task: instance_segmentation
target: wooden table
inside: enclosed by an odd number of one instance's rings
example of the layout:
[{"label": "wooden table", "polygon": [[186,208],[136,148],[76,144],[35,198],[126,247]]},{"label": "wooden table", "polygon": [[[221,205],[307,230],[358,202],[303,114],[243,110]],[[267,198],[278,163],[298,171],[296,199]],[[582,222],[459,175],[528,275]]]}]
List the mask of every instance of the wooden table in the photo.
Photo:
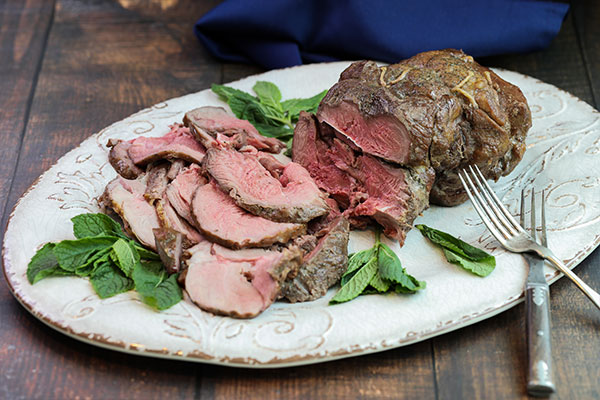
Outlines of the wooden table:
[{"label": "wooden table", "polygon": [[[218,62],[198,42],[192,34],[192,23],[218,2],[171,0],[55,0],[8,0],[0,3],[0,186],[0,209],[4,225],[14,204],[35,178],[65,153],[88,136],[138,110],[165,99],[208,88],[211,83],[232,81],[261,71],[259,67]],[[380,353],[309,366],[275,370],[250,370],[138,357],[83,344],[45,326],[20,306],[2,282],[0,289],[0,398],[74,399],[153,398],[256,398],[341,399],[354,398],[483,399],[525,397],[526,352],[524,308],[522,304],[488,320],[421,343]],[[596,108],[600,107],[600,3],[591,0],[574,3],[560,33],[548,49],[533,54],[496,57],[478,61],[530,75],[569,91]],[[558,398],[583,399],[600,398],[600,313],[569,281],[562,279],[552,286],[553,345]],[[596,250],[575,271],[593,287],[600,288],[600,250]]]}]

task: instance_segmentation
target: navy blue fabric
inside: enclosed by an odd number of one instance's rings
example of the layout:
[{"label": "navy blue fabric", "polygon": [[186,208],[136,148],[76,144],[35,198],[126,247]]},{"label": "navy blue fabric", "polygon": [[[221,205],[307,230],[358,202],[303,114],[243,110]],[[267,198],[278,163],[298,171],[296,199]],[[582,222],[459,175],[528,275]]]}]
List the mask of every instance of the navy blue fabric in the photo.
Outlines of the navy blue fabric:
[{"label": "navy blue fabric", "polygon": [[414,1],[392,0],[226,0],[203,16],[195,25],[195,33],[202,43],[217,57],[227,61],[255,63],[271,69],[313,62],[332,61],[338,59],[371,59],[389,62],[395,62],[423,51],[447,48],[458,48],[475,57],[498,54],[530,52],[546,47],[558,32],[568,9],[568,5],[546,1],[528,0],[421,0]]}]

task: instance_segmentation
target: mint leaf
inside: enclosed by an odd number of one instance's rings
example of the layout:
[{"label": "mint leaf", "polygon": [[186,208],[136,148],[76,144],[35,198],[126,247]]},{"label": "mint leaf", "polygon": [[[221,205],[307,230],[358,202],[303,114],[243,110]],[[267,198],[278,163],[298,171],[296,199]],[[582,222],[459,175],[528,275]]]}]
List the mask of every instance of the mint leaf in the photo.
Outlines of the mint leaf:
[{"label": "mint leaf", "polygon": [[38,250],[29,263],[26,274],[29,281],[32,285],[42,279],[53,276],[59,276],[72,275],[71,272],[63,270],[59,265],[56,257],[53,252],[55,245],[54,243],[48,243]]},{"label": "mint leaf", "polygon": [[293,136],[294,123],[298,121],[300,111],[305,110],[315,112],[319,103],[327,91],[322,92],[308,99],[292,99],[281,102],[281,93],[278,87],[271,82],[259,81],[254,85],[253,90],[257,93],[257,97],[243,91],[226,86],[213,84],[211,88],[220,98],[227,103],[237,118],[244,119],[248,121],[264,136],[277,138],[288,143],[288,154],[291,147],[291,140]]},{"label": "mint leaf", "polygon": [[111,253],[111,257],[116,264],[123,272],[127,277],[131,276],[133,270],[136,265],[140,260],[140,256],[137,251],[129,242],[122,239],[119,239],[113,244]]},{"label": "mint leaf", "polygon": [[95,252],[111,246],[119,239],[113,236],[100,236],[96,237],[88,237],[75,240],[64,240],[56,244],[53,249],[53,252],[56,257],[60,267],[67,271],[73,272],[79,267],[85,264],[85,263]]},{"label": "mint leaf", "polygon": [[99,264],[108,260],[111,252],[111,247],[106,247],[106,248],[98,251],[92,254],[86,261],[86,262],[75,269],[75,274],[79,276],[89,276],[93,271]]},{"label": "mint leaf", "polygon": [[353,299],[362,293],[368,285],[377,271],[377,257],[372,257],[364,266],[357,271],[354,275],[336,294],[330,301],[329,304],[333,304],[345,302]]},{"label": "mint leaf", "polygon": [[[387,292],[390,288],[391,285],[389,281],[382,278],[380,272],[378,271],[373,277],[369,283],[369,286],[375,289],[375,291],[379,293],[383,293]],[[362,293],[366,295],[366,290]]]},{"label": "mint leaf", "polygon": [[425,288],[425,282],[418,281],[417,279],[408,274],[404,268],[403,268],[399,259],[393,250],[383,243],[380,243],[378,256],[379,272],[382,278],[383,279],[395,284],[393,289],[398,293],[412,293]]},{"label": "mint leaf", "polygon": [[284,110],[288,112],[288,114],[293,122],[297,122],[300,111],[305,111],[315,113],[321,101],[325,96],[327,94],[327,90],[325,90],[309,98],[302,99],[298,98],[289,99],[282,102],[281,104]]},{"label": "mint leaf", "polygon": [[369,249],[358,252],[350,255],[348,262],[348,266],[346,272],[342,275],[341,280],[341,285],[343,286],[353,277],[355,273],[371,259],[375,253],[376,248],[374,247]]},{"label": "mint leaf", "polygon": [[133,245],[133,246],[140,256],[141,259],[150,260],[160,260],[160,259],[159,255],[155,252],[149,250],[139,245],[139,244],[132,240],[131,239],[129,243]]},{"label": "mint leaf", "polygon": [[496,267],[495,257],[482,250],[471,245],[449,234],[421,224],[415,226],[423,235],[435,244],[441,246],[448,261],[455,264],[459,265],[465,269],[479,276],[485,277],[491,273]]},{"label": "mint leaf", "polygon": [[76,216],[71,219],[73,223],[73,230],[75,237],[79,239],[81,238],[99,236],[118,236],[127,238],[119,224],[107,215],[99,213],[95,214],[87,213],[89,214],[81,214]]},{"label": "mint leaf", "polygon": [[257,98],[247,93],[237,89],[222,85],[214,84],[211,86],[211,90],[218,95],[221,100],[228,102],[231,98],[236,97],[250,102],[253,101],[257,101]]},{"label": "mint leaf", "polygon": [[276,85],[271,82],[263,81],[257,81],[253,87],[254,92],[256,93],[260,102],[264,105],[278,111],[283,116],[283,109],[281,103],[281,93],[279,89]]},{"label": "mint leaf", "polygon": [[476,261],[471,260],[453,252],[447,249],[443,249],[445,255],[448,261],[452,263],[457,264],[469,271],[479,276],[484,277],[488,276],[495,268],[495,258],[491,255],[487,257],[482,258]]},{"label": "mint leaf", "polygon": [[177,283],[177,273],[167,277],[166,271],[160,262],[149,262],[147,263],[138,263],[134,269],[132,275],[135,285],[136,290],[141,296],[143,302],[159,310],[164,310],[179,302],[182,298],[182,292]]},{"label": "mint leaf", "polygon": [[100,298],[104,299],[133,289],[134,285],[132,280],[124,276],[122,272],[114,263],[109,260],[107,260],[97,265],[90,277],[90,282]]}]

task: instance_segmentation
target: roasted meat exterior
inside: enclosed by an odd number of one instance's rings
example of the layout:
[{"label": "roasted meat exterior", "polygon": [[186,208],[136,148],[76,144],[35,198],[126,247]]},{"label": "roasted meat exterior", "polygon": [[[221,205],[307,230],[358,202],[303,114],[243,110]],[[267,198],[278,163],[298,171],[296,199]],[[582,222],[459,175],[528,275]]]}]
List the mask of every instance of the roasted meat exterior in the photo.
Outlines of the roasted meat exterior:
[{"label": "roasted meat exterior", "polygon": [[204,241],[186,251],[187,269],[185,276],[185,286],[190,298],[204,310],[217,314],[226,315],[238,318],[250,318],[256,316],[273,303],[280,291],[281,285],[290,273],[295,273],[300,265],[302,257],[300,249],[294,247],[280,251],[260,249],[231,250],[210,242]]},{"label": "roasted meat exterior", "polygon": [[216,146],[220,144],[227,144],[237,149],[249,145],[259,150],[275,153],[279,152],[286,146],[279,139],[266,137],[261,135],[252,124],[245,120],[238,119],[223,108],[219,107],[205,106],[186,112],[184,119],[184,123],[201,143],[207,148]]},{"label": "roasted meat exterior", "polygon": [[[331,286],[337,283],[347,268],[348,255],[347,251],[350,231],[348,221],[344,216],[339,216],[328,224],[328,229],[309,252],[304,255],[301,267],[295,275],[290,274],[287,280],[283,282],[280,296],[284,297],[293,303],[314,300],[323,296]],[[305,242],[310,247],[310,243],[305,237]],[[316,239],[316,236],[308,235],[308,236]]]},{"label": "roasted meat exterior", "polygon": [[317,115],[319,120],[333,127],[346,143],[355,150],[407,167],[431,166],[435,170],[436,178],[429,197],[432,203],[449,206],[458,204],[467,199],[456,172],[467,165],[477,165],[488,179],[496,179],[511,172],[521,159],[525,150],[525,136],[531,125],[531,114],[524,96],[517,87],[503,80],[491,70],[476,63],[473,58],[457,50],[442,50],[422,53],[396,64],[379,67],[372,61],[353,62],[341,75],[339,82],[332,87],[320,105]]},{"label": "roasted meat exterior", "polygon": [[297,163],[290,163],[282,168],[281,176],[277,178],[262,165],[257,154],[241,152],[225,147],[209,148],[203,166],[215,180],[223,191],[231,196],[239,206],[256,215],[275,221],[297,223],[305,223],[330,211],[325,201],[325,196],[319,189],[307,170]]}]

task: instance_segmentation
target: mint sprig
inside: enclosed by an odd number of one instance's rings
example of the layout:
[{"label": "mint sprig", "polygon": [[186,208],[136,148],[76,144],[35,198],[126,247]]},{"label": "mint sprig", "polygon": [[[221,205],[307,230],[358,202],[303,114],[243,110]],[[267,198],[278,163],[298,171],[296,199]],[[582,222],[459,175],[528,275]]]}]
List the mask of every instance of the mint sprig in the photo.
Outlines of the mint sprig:
[{"label": "mint sprig", "polygon": [[266,81],[259,81],[252,87],[257,96],[227,86],[215,84],[211,86],[212,91],[228,104],[237,118],[248,120],[263,136],[278,138],[286,143],[289,152],[292,144],[294,125],[298,122],[300,111],[315,112],[319,104],[327,92],[327,89],[309,98],[295,98],[281,101],[282,97],[280,90],[274,83]]},{"label": "mint sprig", "polygon": [[433,243],[441,247],[447,260],[452,263],[459,265],[464,269],[476,275],[483,277],[487,276],[495,269],[496,263],[495,257],[482,250],[471,245],[445,232],[437,230],[421,224],[415,226],[421,233]]},{"label": "mint sprig", "polygon": [[100,298],[107,298],[134,289],[140,294],[142,301],[156,309],[163,310],[179,302],[182,298],[182,293],[177,283],[177,273],[169,276],[159,260],[158,254],[144,248],[137,242],[126,235],[119,224],[105,214],[82,214],[72,218],[74,235],[77,239],[45,244],[32,258],[27,268],[27,279],[33,284],[44,278],[58,276],[72,276],[89,277],[92,286]]},{"label": "mint sprig", "polygon": [[341,288],[328,304],[336,304],[351,300],[362,294],[386,293],[391,292],[410,294],[426,288],[426,283],[418,280],[406,272],[396,254],[386,245],[380,241],[380,231],[376,231],[376,244],[372,248],[355,253],[349,257],[347,270],[341,278]]}]

